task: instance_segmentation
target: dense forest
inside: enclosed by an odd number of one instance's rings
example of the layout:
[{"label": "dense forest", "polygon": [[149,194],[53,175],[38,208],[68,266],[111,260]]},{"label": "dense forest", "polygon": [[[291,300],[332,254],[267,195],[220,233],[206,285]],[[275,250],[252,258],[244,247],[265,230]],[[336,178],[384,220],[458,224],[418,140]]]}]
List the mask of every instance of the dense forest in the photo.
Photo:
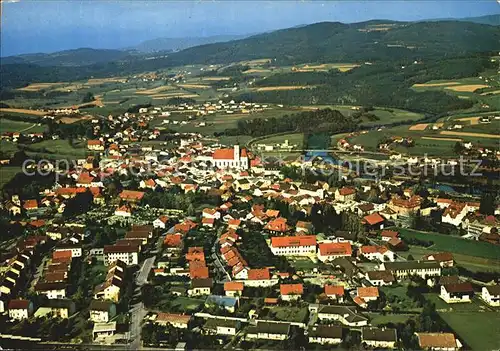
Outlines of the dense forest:
[{"label": "dense forest", "polygon": [[313,130],[316,134],[321,131],[333,134],[355,130],[360,121],[350,117],[343,116],[338,110],[324,109],[321,110],[300,112],[292,115],[285,115],[280,118],[270,118],[266,119],[258,118],[247,120],[239,120],[236,128],[226,130],[225,135],[250,135],[255,137],[278,133],[289,132],[309,132]]},{"label": "dense forest", "polygon": [[347,72],[332,70],[328,72],[305,72],[278,74],[255,82],[255,86],[305,85],[316,85],[315,89],[289,90],[282,90],[246,93],[235,96],[237,100],[263,102],[273,102],[287,104],[349,104],[387,106],[427,113],[441,113],[452,110],[468,108],[472,106],[473,101],[460,99],[442,92],[434,91],[417,92],[411,89],[412,84],[421,83],[435,79],[455,79],[479,75],[485,69],[494,68],[493,64],[485,54],[465,57],[423,61],[404,65],[392,63],[383,63],[371,65],[364,65]]}]

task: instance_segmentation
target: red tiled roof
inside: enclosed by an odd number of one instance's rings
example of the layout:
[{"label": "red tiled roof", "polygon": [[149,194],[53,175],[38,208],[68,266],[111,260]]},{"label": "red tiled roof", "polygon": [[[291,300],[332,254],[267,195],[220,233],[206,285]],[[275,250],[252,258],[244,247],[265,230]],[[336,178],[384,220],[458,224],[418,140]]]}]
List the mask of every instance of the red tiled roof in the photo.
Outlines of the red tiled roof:
[{"label": "red tiled roof", "polygon": [[209,277],[209,271],[208,267],[204,266],[199,266],[197,265],[191,266],[191,263],[189,269],[191,279],[195,279],[199,278],[200,279],[204,279]]},{"label": "red tiled roof", "polygon": [[61,250],[57,251],[54,251],[52,257],[53,259],[64,258],[72,258],[72,251],[70,250]]},{"label": "red tiled roof", "polygon": [[280,294],[283,295],[292,295],[290,294],[298,295],[302,295],[303,293],[303,285],[301,284],[281,284],[280,287]]},{"label": "red tiled roof", "polygon": [[123,190],[120,194],[120,198],[124,199],[125,200],[141,200],[144,196],[145,193],[140,191],[127,190]]},{"label": "red tiled roof", "polygon": [[169,247],[177,247],[181,246],[183,237],[181,234],[177,233],[175,234],[167,234],[164,240],[164,245],[168,246]]},{"label": "red tiled roof", "polygon": [[345,287],[341,286],[325,285],[325,293],[327,296],[334,295],[339,296],[343,296],[344,294],[344,288]]},{"label": "red tiled roof", "polygon": [[339,188],[339,193],[341,196],[345,196],[354,194],[355,193],[355,189],[350,187],[344,187],[340,189]]},{"label": "red tiled roof", "polygon": [[368,223],[369,225],[373,225],[377,224],[382,223],[384,222],[384,218],[377,213],[374,213],[363,217],[364,222]]},{"label": "red tiled roof", "polygon": [[224,291],[243,291],[244,287],[244,286],[243,282],[225,282],[224,285]]},{"label": "red tiled roof", "polygon": [[456,340],[454,334],[450,333],[416,333],[418,339],[419,345],[422,349],[456,349],[457,345]]},{"label": "red tiled roof", "polygon": [[319,251],[322,256],[338,255],[351,256],[352,254],[352,247],[350,243],[348,242],[341,242],[339,243],[320,243],[319,246]]},{"label": "red tiled roof", "polygon": [[270,277],[270,273],[268,268],[263,268],[261,269],[250,269],[248,272],[248,280],[268,280],[272,277]]},{"label": "red tiled roof", "polygon": [[357,296],[362,298],[373,297],[379,297],[379,292],[378,287],[358,287],[357,290]]},{"label": "red tiled roof", "polygon": [[271,246],[276,248],[277,247],[287,247],[310,246],[316,246],[316,236],[312,235],[307,236],[297,236],[275,237],[271,237]]},{"label": "red tiled roof", "polygon": [[25,200],[23,207],[25,209],[34,209],[38,208],[38,204],[36,199]]},{"label": "red tiled roof", "polygon": [[215,150],[212,157],[215,159],[233,160],[234,158],[234,150],[232,149],[217,149],[219,150]]}]

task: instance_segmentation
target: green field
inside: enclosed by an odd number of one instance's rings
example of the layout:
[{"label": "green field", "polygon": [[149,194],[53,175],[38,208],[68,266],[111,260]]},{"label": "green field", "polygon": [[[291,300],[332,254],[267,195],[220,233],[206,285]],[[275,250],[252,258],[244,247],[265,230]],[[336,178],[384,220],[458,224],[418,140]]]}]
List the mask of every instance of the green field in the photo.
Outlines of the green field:
[{"label": "green field", "polygon": [[0,121],[0,133],[9,132],[13,132],[34,133],[40,133],[46,130],[45,125],[39,125],[39,123],[31,123],[22,121],[18,121],[2,118]]},{"label": "green field", "polygon": [[289,259],[290,264],[298,271],[304,270],[309,271],[317,267],[317,264],[312,261],[311,259],[307,258],[298,258],[296,259]]},{"label": "green field", "polygon": [[464,239],[457,237],[448,235],[426,232],[421,232],[409,229],[397,228],[402,238],[413,238],[428,241],[432,241],[434,244],[430,247],[428,249],[436,251],[448,251],[448,252],[496,260],[500,259],[500,247],[484,242]]},{"label": "green field", "polygon": [[462,339],[470,346],[472,350],[492,350],[500,348],[500,313],[496,312],[461,312],[457,313],[453,312],[449,313],[445,312],[441,312],[440,315],[445,321],[458,335]]},{"label": "green field", "polygon": [[0,168],[0,189],[2,189],[4,185],[10,181],[17,173],[21,172],[21,168],[20,167],[2,166]]},{"label": "green field", "polygon": [[434,303],[439,314],[458,336],[470,346],[472,350],[491,350],[500,348],[500,338],[497,336],[500,335],[500,313],[491,311],[491,309],[480,302],[478,297],[475,297],[471,303],[464,303],[448,304],[439,298],[437,294],[425,294],[426,299]]},{"label": "green field", "polygon": [[376,326],[392,323],[396,324],[399,323],[406,323],[408,320],[416,317],[416,315],[412,314],[385,314],[385,315],[377,313],[368,313],[367,315],[369,316],[370,320],[370,324]]},{"label": "green field", "polygon": [[281,321],[300,322],[304,322],[306,319],[308,313],[308,309],[306,307],[302,308],[294,307],[271,307],[271,312],[275,313],[275,319]]},{"label": "green field", "polygon": [[41,142],[29,145],[30,154],[37,154],[58,156],[67,157],[71,156],[74,157],[85,157],[86,153],[86,149],[83,147],[83,143],[79,144],[75,141],[72,147],[67,140],[46,140]]},{"label": "green field", "polygon": [[177,308],[183,311],[191,311],[196,310],[204,303],[204,299],[200,299],[178,296],[180,297],[175,298],[172,303],[172,306]]}]

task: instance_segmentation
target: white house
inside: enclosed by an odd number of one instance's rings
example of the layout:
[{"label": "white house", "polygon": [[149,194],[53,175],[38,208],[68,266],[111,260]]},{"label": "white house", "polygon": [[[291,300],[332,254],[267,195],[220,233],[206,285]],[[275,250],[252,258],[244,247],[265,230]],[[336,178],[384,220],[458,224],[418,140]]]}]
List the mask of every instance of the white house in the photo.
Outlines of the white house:
[{"label": "white house", "polygon": [[381,328],[365,327],[361,329],[361,341],[366,344],[373,347],[380,348],[395,348],[395,345],[398,340],[397,335],[396,329],[388,328]]},{"label": "white house", "polygon": [[303,235],[297,236],[273,237],[271,239],[270,248],[274,255],[283,256],[299,256],[316,255],[316,235]]},{"label": "white house", "polygon": [[447,284],[441,286],[440,297],[448,303],[452,303],[471,302],[471,298],[474,294],[473,289],[471,284],[467,282],[463,282],[465,283]]},{"label": "white house", "polygon": [[207,333],[212,334],[220,335],[235,336],[241,327],[241,323],[239,320],[215,318],[209,318],[206,322],[203,328]]},{"label": "white house", "polygon": [[482,287],[482,291],[481,296],[484,301],[491,306],[499,307],[500,305],[500,285],[497,284],[497,285]]},{"label": "white house", "polygon": [[113,302],[107,301],[92,300],[90,304],[90,320],[96,323],[107,323],[116,316],[116,306]]},{"label": "white house", "polygon": [[18,299],[14,299],[9,302],[8,307],[8,312],[10,320],[17,320],[28,319],[33,313],[34,306],[32,302],[28,300]]},{"label": "white house", "polygon": [[342,343],[342,327],[334,325],[315,325],[308,328],[307,332],[307,336],[310,343],[328,344],[333,345]]}]

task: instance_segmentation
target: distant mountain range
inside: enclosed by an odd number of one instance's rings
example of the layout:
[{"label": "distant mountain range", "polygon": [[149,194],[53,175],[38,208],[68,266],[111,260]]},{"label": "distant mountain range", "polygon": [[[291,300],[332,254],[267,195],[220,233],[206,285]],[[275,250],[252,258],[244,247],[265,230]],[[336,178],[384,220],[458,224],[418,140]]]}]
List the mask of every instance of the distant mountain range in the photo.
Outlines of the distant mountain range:
[{"label": "distant mountain range", "polygon": [[128,50],[135,50],[139,52],[146,53],[176,51],[184,50],[184,49],[196,46],[220,42],[224,42],[241,39],[250,36],[251,34],[246,35],[220,35],[204,37],[169,38],[159,38],[145,41],[137,45],[125,49]]},{"label": "distant mountain range", "polygon": [[470,22],[474,23],[490,25],[496,26],[500,26],[500,14],[496,14],[494,15],[488,15],[476,17],[470,17],[458,19],[450,18],[431,20],[434,21],[445,21],[443,20],[453,21]]},{"label": "distant mountain range", "polygon": [[255,35],[241,39],[202,45],[188,48],[177,52],[143,53],[136,50],[105,50],[83,49],[71,50],[50,54],[25,55],[3,58],[0,70],[3,86],[17,87],[34,82],[69,81],[91,77],[104,77],[112,75],[123,75],[189,64],[209,64],[220,63],[224,64],[253,59],[269,58],[279,65],[294,65],[304,63],[347,62],[410,62],[414,60],[437,59],[467,55],[475,53],[498,51],[500,40],[500,27],[463,21],[402,22],[382,20],[375,20],[359,23],[347,24],[336,22],[324,22]]}]

